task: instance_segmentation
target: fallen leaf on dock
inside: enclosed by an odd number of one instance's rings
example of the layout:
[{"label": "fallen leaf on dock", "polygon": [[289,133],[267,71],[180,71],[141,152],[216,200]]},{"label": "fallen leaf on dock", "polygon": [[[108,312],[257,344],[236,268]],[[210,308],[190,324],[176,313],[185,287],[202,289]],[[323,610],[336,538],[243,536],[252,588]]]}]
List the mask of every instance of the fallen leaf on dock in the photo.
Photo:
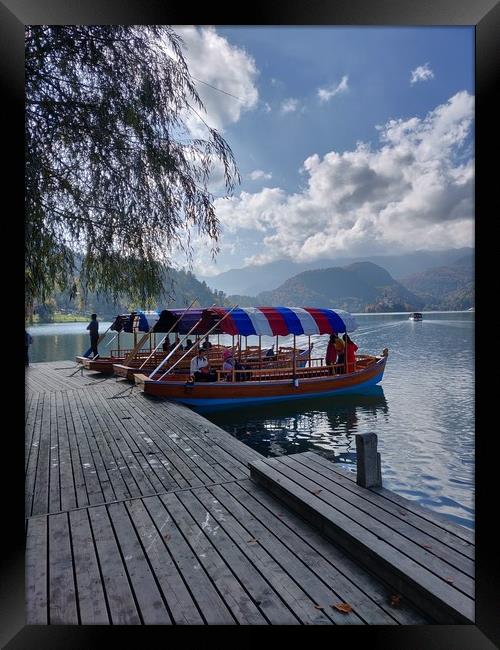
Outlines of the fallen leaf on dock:
[{"label": "fallen leaf on dock", "polygon": [[397,594],[394,594],[390,596],[390,605],[394,607],[400,606],[399,605],[401,601],[401,595]]},{"label": "fallen leaf on dock", "polygon": [[165,534],[164,537],[165,541],[167,541],[171,539],[171,536],[169,534]]},{"label": "fallen leaf on dock", "polygon": [[407,515],[407,513],[405,511],[399,510],[399,514],[401,514],[401,515],[406,517]]},{"label": "fallen leaf on dock", "polygon": [[315,491],[310,492],[315,495],[319,495],[319,494],[322,490],[323,489],[319,489]]},{"label": "fallen leaf on dock", "polygon": [[432,549],[432,547],[433,546],[429,545],[424,544],[423,547],[426,549]]},{"label": "fallen leaf on dock", "polygon": [[332,607],[345,614],[347,614],[354,610],[353,609],[351,605],[347,603],[340,603],[338,604],[333,604]]},{"label": "fallen leaf on dock", "polygon": [[246,541],[249,543],[256,543],[259,541],[255,538],[253,538]]},{"label": "fallen leaf on dock", "polygon": [[323,610],[324,608],[325,607],[317,604],[314,604],[314,607],[317,609]]},{"label": "fallen leaf on dock", "polygon": [[454,580],[452,578],[448,577],[444,577],[444,579],[447,583],[452,584],[454,583]]}]

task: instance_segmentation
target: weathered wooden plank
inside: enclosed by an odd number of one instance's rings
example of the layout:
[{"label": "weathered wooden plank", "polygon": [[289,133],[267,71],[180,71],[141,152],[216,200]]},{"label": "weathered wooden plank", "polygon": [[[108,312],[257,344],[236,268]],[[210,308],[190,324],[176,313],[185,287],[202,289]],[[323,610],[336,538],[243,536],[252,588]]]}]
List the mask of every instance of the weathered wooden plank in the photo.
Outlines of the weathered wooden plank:
[{"label": "weathered wooden plank", "polygon": [[[176,495],[196,522],[200,522],[205,534],[223,556],[225,561],[251,598],[253,602],[269,623],[282,625],[287,624],[298,624],[299,620],[290,610],[262,574],[255,566],[238,543],[225,529],[227,522],[227,515],[218,516],[221,509],[212,503],[216,499],[204,488],[197,488],[192,491],[181,492]],[[256,622],[265,622],[263,618]],[[248,548],[248,543],[244,543],[245,547]],[[213,525],[217,522],[217,526]]]},{"label": "weathered wooden plank", "polygon": [[[463,621],[473,621],[474,613],[474,601],[406,555],[395,552],[396,548],[380,538],[371,530],[360,525],[347,516],[289,478],[282,471],[278,472],[266,461],[255,461],[251,467],[252,476],[292,507],[299,508],[302,516],[315,525],[332,540],[344,548],[359,561],[384,579],[397,582],[397,588],[405,590],[405,594],[431,615],[431,610],[443,620],[450,622]],[[429,610],[429,601],[433,604]]]},{"label": "weathered wooden plank", "polygon": [[48,621],[47,564],[47,520],[46,516],[28,518],[27,527],[25,565],[25,577],[26,621],[28,625],[46,625]]},{"label": "weathered wooden plank", "polygon": [[263,616],[228,566],[215,547],[204,533],[210,526],[210,536],[217,535],[218,527],[212,528],[209,522],[210,515],[205,511],[199,525],[174,494],[167,494],[160,497],[163,502],[167,507],[176,524],[195,553],[198,561],[205,569],[230,610],[239,624],[262,624],[266,622]]},{"label": "weathered wooden plank", "polygon": [[[160,435],[163,441],[175,452],[177,456],[180,456],[199,480],[198,485],[224,480],[200,455],[192,446],[189,441],[184,440],[182,436],[175,426],[169,426],[166,432],[156,425],[156,418],[148,418],[146,413],[142,409],[140,404],[136,404],[129,412],[131,419],[139,423],[142,427],[148,431],[148,435],[151,437],[155,431]],[[189,483],[194,486],[194,480]]]},{"label": "weathered wooden plank", "polygon": [[60,468],[59,465],[59,435],[57,423],[56,403],[55,398],[56,394],[54,390],[49,396],[50,402],[50,448],[49,495],[48,512],[56,512],[61,510]]},{"label": "weathered wooden plank", "polygon": [[106,624],[110,623],[104,591],[89,520],[88,509],[73,510],[69,514],[74,560],[74,568],[81,624],[85,625]]},{"label": "weathered wooden plank", "polygon": [[76,503],[76,507],[84,507],[90,503],[87,491],[87,487],[83,470],[83,462],[80,454],[80,450],[67,394],[61,391],[61,401],[66,419],[66,423],[68,438],[69,451],[71,459],[74,480]]},{"label": "weathered wooden plank", "polygon": [[173,520],[171,515],[159,497],[145,497],[143,501],[158,530],[165,538],[168,534],[167,546],[176,565],[195,600],[206,623],[211,625],[222,624],[235,624],[235,619],[196,556]]},{"label": "weathered wooden plank", "polygon": [[38,457],[33,487],[33,503],[31,515],[43,514],[48,511],[49,482],[50,476],[50,394],[45,393],[43,399],[43,409],[41,423],[41,432]]},{"label": "weathered wooden plank", "polygon": [[[473,531],[467,529],[452,522],[443,515],[422,507],[415,502],[405,498],[392,491],[382,487],[383,488],[370,488],[370,491],[383,497],[389,501],[397,504],[432,524],[436,525],[467,542],[467,545],[473,545],[475,536]],[[333,465],[330,470],[339,474],[339,476],[348,479],[350,482],[355,484],[356,480],[355,474],[344,470],[322,456],[314,452],[304,452],[304,456],[312,458],[317,462],[327,466]]]},{"label": "weathered wooden plank", "polygon": [[362,508],[368,508],[360,498],[354,504],[354,497],[348,502],[341,496],[321,487],[327,480],[322,478],[312,479],[296,471],[293,459],[289,457],[282,457],[272,464],[274,468],[309,492],[311,497],[321,500],[392,546],[399,554],[403,554],[443,580],[451,577],[454,587],[472,598],[474,594],[474,581],[463,573],[434,555],[429,550],[414,543],[413,539],[404,536],[399,531],[387,524],[388,515],[384,518],[376,518]]},{"label": "weathered wooden plank", "polygon": [[[294,544],[294,538],[298,537],[301,543],[304,543],[318,554],[318,560],[309,559],[306,551],[301,550],[307,563],[313,570],[320,569],[322,557],[343,575],[345,579],[351,582],[400,624],[426,624],[430,622],[406,603],[404,598],[397,608],[390,605],[390,597],[394,591],[372,575],[364,570],[339,548],[314,530],[310,525],[291,510],[283,506],[269,492],[253,482],[247,479],[238,482],[224,485],[224,490],[231,494],[252,513],[260,519],[288,545]],[[362,615],[367,621],[369,614],[369,608],[359,608]],[[210,492],[214,488],[209,487]]]},{"label": "weathered wooden plank", "polygon": [[145,551],[146,555],[165,598],[174,623],[179,624],[203,624],[203,620],[192,596],[189,591],[168,550],[168,544],[146,509],[141,499],[135,499],[125,503]]},{"label": "weathered wooden plank", "polygon": [[189,440],[192,447],[200,452],[204,457],[221,475],[222,480],[227,480],[245,478],[249,476],[249,471],[246,463],[242,463],[224,449],[216,442],[210,439],[199,427],[195,428],[186,417],[182,417],[177,414],[172,418],[165,409],[162,412],[162,416],[166,424],[170,427],[176,427],[182,434],[183,438]]},{"label": "weathered wooden plank", "polygon": [[49,538],[49,624],[79,624],[76,598],[76,590],[74,582],[72,548],[67,513],[59,513],[48,516]]},{"label": "weathered wooden plank", "polygon": [[95,506],[88,509],[91,526],[103,579],[103,585],[109,607],[109,612],[113,624],[138,624],[142,622],[135,603],[133,594],[127,574],[111,524],[107,511],[105,506]]},{"label": "weathered wooden plank", "polygon": [[75,391],[73,395],[73,399],[76,406],[80,413],[92,458],[93,464],[102,494],[102,499],[92,500],[92,503],[101,503],[111,501],[116,499],[116,495],[106,467],[105,466],[96,438],[97,434],[98,426],[91,410],[85,402],[83,396],[83,391]]},{"label": "weathered wooden plank", "polygon": [[61,510],[69,510],[77,507],[75,481],[71,456],[69,446],[68,428],[62,398],[62,392],[58,391],[54,393],[54,403],[59,446],[59,474],[60,506]]},{"label": "weathered wooden plank", "polygon": [[[201,480],[196,473],[196,464],[184,452],[171,442],[169,433],[163,432],[154,422],[142,420],[144,426],[148,432],[149,436],[153,438],[165,456],[168,460],[168,464],[163,462],[164,467],[168,469],[169,465],[173,466],[178,474],[186,481],[187,486],[203,485],[209,479],[203,474],[204,480]],[[134,414],[135,408],[128,411],[127,409],[125,417],[133,419],[140,416]],[[180,478],[176,477],[178,484]]]},{"label": "weathered wooden plank", "polygon": [[155,577],[150,568],[143,549],[132,524],[128,511],[123,503],[116,503],[108,506],[108,510],[121,551],[140,614],[144,624],[170,624],[172,621],[156,582]]},{"label": "weathered wooden plank", "polygon": [[345,501],[343,497],[321,488],[321,483],[297,472],[290,457],[282,457],[272,464],[275,469],[308,491],[312,497],[321,500],[356,523],[369,531],[393,547],[399,554],[403,554],[446,582],[470,597],[474,597],[474,582],[471,578],[434,555],[427,549],[418,545],[411,539],[402,535],[399,531],[392,528],[384,521],[377,519],[359,507],[365,507],[363,502],[358,500],[357,505]]},{"label": "weathered wooden plank", "polygon": [[348,617],[332,608],[332,604],[342,602],[339,595],[328,585],[323,582],[269,530],[257,517],[247,512],[235,498],[220,487],[215,486],[209,490],[212,494],[213,506],[219,508],[219,517],[223,517],[225,529],[235,535],[242,547],[246,547],[254,563],[273,584],[280,595],[286,600],[287,604],[303,623],[316,624],[340,623],[345,624],[362,624],[362,620],[356,612],[352,612]]},{"label": "weathered wooden plank", "polygon": [[250,447],[239,441],[217,426],[194,411],[190,411],[187,407],[172,402],[167,404],[169,411],[179,418],[188,419],[191,427],[198,431],[200,436],[212,441],[226,451],[245,466],[252,460],[257,460],[262,456]]},{"label": "weathered wooden plank", "polygon": [[78,444],[82,470],[85,481],[89,504],[104,503],[104,495],[97,474],[94,460],[86,433],[84,423],[81,416],[80,407],[74,391],[70,395],[66,395],[73,422],[76,437]]},{"label": "weathered wooden plank", "polygon": [[82,390],[82,396],[87,412],[92,414],[92,425],[96,443],[103,461],[103,465],[106,470],[114,492],[116,499],[122,499],[129,498],[130,494],[123,476],[119,469],[119,462],[113,452],[116,445],[113,445],[114,441],[102,417],[100,410],[100,405],[95,403],[88,391]]},{"label": "weathered wooden plank", "polygon": [[[130,416],[130,419],[122,410],[122,413],[127,419],[122,420],[121,426],[122,430],[122,434],[130,436],[130,440],[133,440],[134,449],[131,444],[132,451],[143,470],[151,482],[154,492],[164,491],[179,488],[178,483],[158,460],[158,455],[163,455],[153,439],[148,435],[145,423],[134,417]],[[133,413],[136,408],[130,408],[127,413]],[[104,409],[107,404],[102,404]]]},{"label": "weathered wooden plank", "polygon": [[32,449],[37,420],[37,413],[39,398],[39,393],[27,393],[26,397],[25,414],[26,418],[25,423],[25,471],[27,471],[30,456]]},{"label": "weathered wooden plank", "polygon": [[[331,477],[326,477],[302,463],[292,455],[279,460],[296,471],[302,476],[313,481],[324,490],[345,502],[353,518],[362,523],[365,518],[365,514],[388,527],[397,535],[402,535],[421,548],[425,555],[423,560],[428,567],[436,571],[442,570],[448,573],[458,569],[470,577],[474,578],[474,565],[473,561],[441,543],[435,538],[428,535],[406,521],[395,508],[390,512],[380,507],[378,503],[366,500],[364,496],[351,492],[335,482]],[[435,556],[446,563],[446,565],[437,564],[436,567],[428,562],[428,554]],[[418,549],[414,549],[410,546],[415,552],[411,554],[414,559],[419,559]],[[390,533],[385,539],[392,542],[392,537]],[[399,546],[402,551],[407,547]],[[398,543],[399,537],[395,537],[396,543]],[[320,497],[324,498],[325,494]]]},{"label": "weathered wooden plank", "polygon": [[120,414],[115,412],[117,406],[112,404],[112,400],[108,400],[106,404],[110,410],[108,414],[112,418],[114,414],[114,423],[115,429],[118,433],[121,442],[120,446],[129,469],[133,476],[142,496],[159,492],[175,485],[171,478],[165,479],[170,482],[165,486],[160,480],[149,464],[144,454],[139,446],[135,435],[136,431],[129,423],[132,418],[128,413],[128,409],[120,404]]},{"label": "weathered wooden plank", "polygon": [[373,488],[365,490],[356,485],[355,480],[350,472],[337,468],[333,462],[314,452],[306,452],[300,455],[300,462],[306,463],[318,472],[328,476],[333,473],[339,483],[356,494],[362,494],[365,499],[391,511],[396,506],[404,511],[407,521],[469,558],[474,559],[475,553],[473,538],[469,531],[446,520],[436,513],[425,509],[413,502],[383,488]]},{"label": "weathered wooden plank", "polygon": [[[141,495],[142,491],[136,479],[137,475],[136,470],[137,463],[127,444],[127,441],[123,439],[121,431],[117,424],[118,420],[104,408],[99,408],[104,425],[108,430],[110,435],[108,439],[111,448],[113,449],[119,473],[122,477],[125,485],[130,497],[136,497]],[[129,462],[131,461],[133,472],[129,466]]]},{"label": "weathered wooden plank", "polygon": [[40,448],[43,413],[44,404],[43,395],[39,393],[36,417],[30,450],[25,479],[25,516],[31,516],[33,509],[34,494],[37,471]]},{"label": "weathered wooden plank", "polygon": [[[396,620],[388,612],[389,595],[385,589],[384,597],[387,604],[385,609],[376,603],[362,590],[354,583],[352,574],[348,580],[341,571],[321,556],[294,531],[287,527],[283,521],[284,513],[281,518],[267,511],[238,485],[229,484],[220,488],[216,486],[209,488],[212,493],[225,504],[231,503],[231,499],[239,503],[241,508],[246,508],[239,516],[239,520],[244,518],[255,517],[312,571],[328,586],[337,594],[337,602],[348,602],[362,622],[370,624],[395,624]],[[337,553],[337,561],[340,566],[344,566],[342,554]],[[359,579],[361,573],[358,569],[351,573]],[[312,538],[315,534],[309,527],[308,538]],[[274,511],[278,508],[282,509],[279,503],[274,503]]]}]

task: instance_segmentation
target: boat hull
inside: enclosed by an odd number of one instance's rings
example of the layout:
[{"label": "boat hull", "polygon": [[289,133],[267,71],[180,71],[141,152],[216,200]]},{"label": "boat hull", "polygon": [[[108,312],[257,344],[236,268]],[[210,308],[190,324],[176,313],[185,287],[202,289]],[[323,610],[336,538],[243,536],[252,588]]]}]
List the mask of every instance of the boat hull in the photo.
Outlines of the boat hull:
[{"label": "boat hull", "polygon": [[381,357],[371,366],[349,374],[299,379],[296,386],[292,379],[273,381],[195,383],[189,386],[184,381],[154,381],[143,375],[134,375],[135,382],[146,394],[162,397],[196,407],[245,405],[330,396],[359,391],[379,383],[382,379],[387,357]]},{"label": "boat hull", "polygon": [[76,359],[77,363],[81,364],[84,368],[106,374],[113,374],[113,365],[124,361],[124,358],[116,357],[100,357],[95,360],[82,356],[77,356]]}]

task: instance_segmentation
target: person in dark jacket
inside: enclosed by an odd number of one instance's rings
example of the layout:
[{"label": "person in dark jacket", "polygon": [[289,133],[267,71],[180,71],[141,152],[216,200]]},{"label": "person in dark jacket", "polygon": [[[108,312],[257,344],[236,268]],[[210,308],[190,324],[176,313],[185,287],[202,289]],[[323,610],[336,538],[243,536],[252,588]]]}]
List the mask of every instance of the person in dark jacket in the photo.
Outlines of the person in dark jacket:
[{"label": "person in dark jacket", "polygon": [[29,346],[32,344],[33,340],[30,334],[25,330],[25,367],[29,367]]},{"label": "person in dark jacket", "polygon": [[92,357],[95,358],[99,356],[97,346],[99,338],[99,325],[97,319],[97,314],[91,314],[91,321],[86,329],[89,331]]}]

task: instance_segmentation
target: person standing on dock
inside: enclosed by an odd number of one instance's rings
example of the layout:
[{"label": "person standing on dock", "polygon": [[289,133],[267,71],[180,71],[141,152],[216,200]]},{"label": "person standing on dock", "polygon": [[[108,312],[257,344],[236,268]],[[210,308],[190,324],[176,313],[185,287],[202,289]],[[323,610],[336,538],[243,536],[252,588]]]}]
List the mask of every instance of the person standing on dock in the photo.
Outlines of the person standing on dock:
[{"label": "person standing on dock", "polygon": [[92,358],[98,357],[98,348],[97,348],[99,337],[99,325],[97,319],[97,314],[91,314],[91,321],[86,329],[89,330],[90,337],[91,349]]},{"label": "person standing on dock", "polygon": [[29,346],[33,343],[33,339],[31,335],[25,329],[25,367],[29,367]]}]

